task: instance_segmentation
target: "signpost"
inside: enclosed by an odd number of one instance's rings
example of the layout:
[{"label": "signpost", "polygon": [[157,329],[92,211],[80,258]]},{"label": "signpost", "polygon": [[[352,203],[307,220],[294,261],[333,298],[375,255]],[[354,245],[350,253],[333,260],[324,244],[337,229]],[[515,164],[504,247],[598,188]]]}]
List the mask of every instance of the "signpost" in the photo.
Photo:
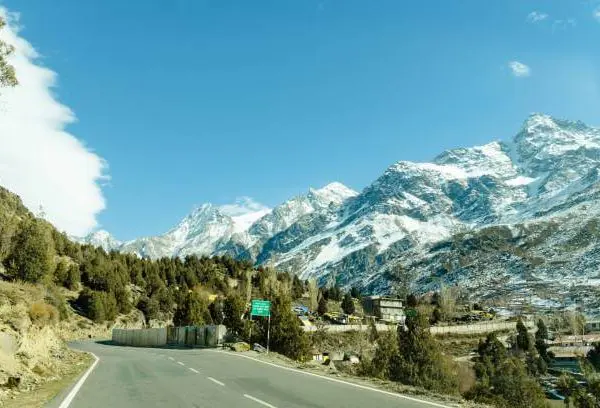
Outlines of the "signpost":
[{"label": "signpost", "polygon": [[271,302],[267,300],[252,300],[251,305],[250,319],[252,320],[252,316],[257,316],[268,317],[267,343],[267,355],[269,351],[270,333],[270,310]]}]

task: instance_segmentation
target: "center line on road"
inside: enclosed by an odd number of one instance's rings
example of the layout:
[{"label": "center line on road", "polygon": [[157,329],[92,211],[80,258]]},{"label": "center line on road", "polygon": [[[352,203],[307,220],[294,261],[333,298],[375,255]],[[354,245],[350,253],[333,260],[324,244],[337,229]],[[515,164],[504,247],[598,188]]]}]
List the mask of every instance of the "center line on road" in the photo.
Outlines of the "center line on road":
[{"label": "center line on road", "polygon": [[244,394],[244,398],[245,397],[254,401],[265,406],[272,408],[276,408],[275,406],[259,399],[247,394]]},{"label": "center line on road", "polygon": [[207,377],[207,379],[219,385],[224,386],[225,384],[211,377]]},{"label": "center line on road", "polygon": [[180,365],[184,366],[185,364],[182,362],[178,361],[177,363]]},{"label": "center line on road", "polygon": [[189,368],[189,370],[195,373],[199,373],[199,371],[197,371],[197,370],[193,368]]}]

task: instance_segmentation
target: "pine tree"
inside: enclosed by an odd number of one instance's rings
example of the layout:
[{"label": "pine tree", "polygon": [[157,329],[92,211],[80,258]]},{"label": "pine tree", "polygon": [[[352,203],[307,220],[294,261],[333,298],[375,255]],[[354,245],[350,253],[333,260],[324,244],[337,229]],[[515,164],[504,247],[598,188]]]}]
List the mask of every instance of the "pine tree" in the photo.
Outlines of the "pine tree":
[{"label": "pine tree", "polygon": [[[305,360],[308,356],[309,352],[309,341],[307,336],[300,326],[297,316],[293,313],[291,305],[291,299],[282,293],[273,300],[271,308],[271,348],[293,359],[301,361]],[[267,325],[267,319],[263,319],[262,324]],[[266,330],[263,330],[266,334]]]},{"label": "pine tree", "polygon": [[225,300],[223,306],[223,311],[224,317],[223,324],[229,328],[234,334],[242,335],[244,326],[242,319],[242,317],[246,310],[246,302],[242,297],[232,292]]},{"label": "pine tree", "polygon": [[175,326],[193,326],[191,325],[199,326],[211,322],[208,306],[206,300],[193,290],[185,295],[183,301],[178,305],[173,318],[173,322]]},{"label": "pine tree", "polygon": [[292,293],[293,299],[301,299],[304,293],[304,286],[302,282],[297,275],[293,275],[292,286]]},{"label": "pine tree", "polygon": [[398,330],[398,355],[392,366],[392,379],[408,384],[422,387],[439,392],[454,393],[458,392],[458,379],[454,373],[455,366],[452,360],[441,353],[439,345],[430,333],[428,319],[422,312],[412,316],[408,316],[406,320],[406,331],[399,325]]},{"label": "pine tree", "polygon": [[352,297],[348,292],[344,297],[341,305],[342,309],[346,314],[351,315],[355,312],[355,306]]},{"label": "pine tree", "polygon": [[519,350],[523,352],[528,352],[532,349],[531,338],[526,327],[520,318],[517,323],[517,334],[515,342],[515,347]]},{"label": "pine tree", "polygon": [[80,279],[80,274],[79,267],[75,264],[71,264],[67,272],[67,277],[63,284],[65,287],[71,290],[75,290],[79,287]]},{"label": "pine tree", "polygon": [[328,309],[327,300],[324,298],[326,297],[321,296],[320,300],[319,300],[317,312],[321,316],[325,315],[328,311]]},{"label": "pine tree", "polygon": [[547,364],[552,360],[552,353],[548,353],[548,345],[545,343],[548,338],[548,331],[546,326],[543,320],[539,318],[537,325],[537,330],[535,334],[535,347],[538,353],[540,358]]},{"label": "pine tree", "polygon": [[14,278],[36,283],[40,281],[42,277],[51,275],[54,271],[54,246],[50,230],[48,225],[42,221],[34,219],[25,222],[17,236],[13,251],[8,261],[9,269],[11,274]]}]

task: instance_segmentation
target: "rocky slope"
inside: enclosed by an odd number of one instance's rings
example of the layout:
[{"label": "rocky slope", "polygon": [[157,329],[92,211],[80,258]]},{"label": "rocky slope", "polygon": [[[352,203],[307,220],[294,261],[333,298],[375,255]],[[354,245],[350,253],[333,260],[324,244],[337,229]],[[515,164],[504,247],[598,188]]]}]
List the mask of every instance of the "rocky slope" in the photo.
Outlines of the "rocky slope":
[{"label": "rocky slope", "polygon": [[[180,256],[188,253],[223,254],[252,259],[261,264],[271,264],[308,278],[362,286],[377,292],[388,291],[392,271],[401,270],[414,275],[415,289],[428,290],[443,281],[467,286],[474,296],[489,297],[507,292],[509,300],[538,295],[540,304],[554,305],[574,301],[566,287],[586,285],[593,292],[600,255],[597,250],[598,168],[600,161],[600,130],[581,123],[556,119],[535,113],[527,119],[515,137],[507,141],[446,151],[429,163],[398,162],[359,194],[338,183],[293,199],[273,209],[257,208],[243,212],[253,221],[236,228],[232,216],[221,208],[207,205],[194,212],[176,228],[164,235],[116,245],[118,249],[149,256]],[[543,284],[549,289],[563,289],[561,299],[552,299],[548,293],[534,293],[533,287]]]}]

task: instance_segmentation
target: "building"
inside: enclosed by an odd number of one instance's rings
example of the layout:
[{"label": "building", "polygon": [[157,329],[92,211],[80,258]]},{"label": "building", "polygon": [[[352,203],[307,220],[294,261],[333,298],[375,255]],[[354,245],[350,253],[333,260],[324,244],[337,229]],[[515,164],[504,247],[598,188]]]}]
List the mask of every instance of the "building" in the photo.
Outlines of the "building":
[{"label": "building", "polygon": [[401,300],[396,298],[380,296],[369,296],[363,298],[363,307],[365,314],[374,316],[383,321],[394,323],[404,323],[405,317],[403,305]]},{"label": "building", "polygon": [[600,320],[588,320],[590,321],[586,321],[585,328],[585,332],[588,333],[600,332]]}]

